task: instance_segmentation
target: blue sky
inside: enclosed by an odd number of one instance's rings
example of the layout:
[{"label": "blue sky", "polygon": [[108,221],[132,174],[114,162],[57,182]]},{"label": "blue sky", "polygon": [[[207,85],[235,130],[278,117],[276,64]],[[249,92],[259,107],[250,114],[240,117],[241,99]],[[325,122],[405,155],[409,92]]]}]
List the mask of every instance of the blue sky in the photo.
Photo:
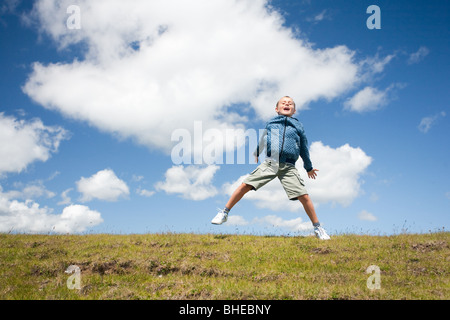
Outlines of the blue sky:
[{"label": "blue sky", "polygon": [[[297,166],[315,203],[318,217],[329,233],[386,234],[448,230],[450,209],[449,156],[449,3],[444,1],[189,1],[97,1],[34,1],[4,0],[0,5],[1,81],[0,96],[0,231],[40,233],[131,233],[164,232],[228,233],[303,235],[312,233],[311,225],[300,204],[288,200],[278,181],[248,195],[231,210],[229,222],[221,226],[210,225],[210,221],[225,204],[233,188],[257,166],[251,159],[239,164],[204,163],[198,164],[175,164],[171,152],[178,141],[173,141],[172,134],[181,128],[193,136],[195,124],[201,123],[203,133],[213,129],[227,139],[226,130],[259,130],[274,113],[274,103],[284,94],[293,97],[297,104],[296,116],[304,125],[310,144],[313,165],[320,170],[317,181],[309,180],[299,160]],[[366,20],[372,15],[366,11],[371,4],[380,7],[381,29],[367,29]],[[72,5],[78,6],[80,14],[66,9]],[[222,151],[238,153],[235,148]],[[241,145],[248,152],[251,146]]]}]

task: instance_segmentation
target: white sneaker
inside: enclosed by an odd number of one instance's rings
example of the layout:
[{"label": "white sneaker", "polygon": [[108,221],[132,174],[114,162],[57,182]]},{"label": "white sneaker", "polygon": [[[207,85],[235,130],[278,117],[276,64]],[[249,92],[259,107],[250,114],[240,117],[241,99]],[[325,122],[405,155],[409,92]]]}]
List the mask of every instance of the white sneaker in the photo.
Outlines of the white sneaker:
[{"label": "white sneaker", "polygon": [[228,215],[228,214],[223,211],[225,210],[220,210],[217,214],[212,220],[211,223],[213,224],[220,225],[225,222],[227,221]]},{"label": "white sneaker", "polygon": [[325,230],[320,226],[316,227],[314,227],[314,232],[317,238],[321,239],[322,240],[330,240],[330,237]]}]

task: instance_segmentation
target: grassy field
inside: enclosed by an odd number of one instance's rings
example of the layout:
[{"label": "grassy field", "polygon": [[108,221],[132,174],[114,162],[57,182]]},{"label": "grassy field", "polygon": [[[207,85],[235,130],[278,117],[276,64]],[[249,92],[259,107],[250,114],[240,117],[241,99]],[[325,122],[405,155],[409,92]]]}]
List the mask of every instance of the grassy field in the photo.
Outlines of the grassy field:
[{"label": "grassy field", "polygon": [[[231,299],[235,300],[272,299],[423,299],[442,300],[450,298],[450,285],[449,250],[450,232],[440,232],[425,234],[403,234],[391,236],[339,235],[328,241],[321,241],[313,237],[293,237],[211,234],[202,235],[194,234],[94,235],[24,235],[0,234],[0,300],[26,299],[30,300],[51,299],[55,300],[96,299]],[[368,278],[376,275],[365,272],[371,264],[380,267],[380,288],[370,290],[367,285]],[[79,267],[80,289],[69,289],[67,283],[69,277],[78,275],[65,272],[71,264]]]}]

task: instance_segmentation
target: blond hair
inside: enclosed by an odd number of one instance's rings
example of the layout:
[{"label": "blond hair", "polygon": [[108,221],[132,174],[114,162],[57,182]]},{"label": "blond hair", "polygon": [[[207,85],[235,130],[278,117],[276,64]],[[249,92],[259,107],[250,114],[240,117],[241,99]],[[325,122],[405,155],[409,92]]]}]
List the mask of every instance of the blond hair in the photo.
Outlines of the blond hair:
[{"label": "blond hair", "polygon": [[285,96],[281,97],[278,101],[277,100],[276,107],[278,107],[278,105],[281,99],[286,98],[287,98],[291,99],[294,105],[294,108],[296,108],[296,105],[294,100],[289,96]]}]

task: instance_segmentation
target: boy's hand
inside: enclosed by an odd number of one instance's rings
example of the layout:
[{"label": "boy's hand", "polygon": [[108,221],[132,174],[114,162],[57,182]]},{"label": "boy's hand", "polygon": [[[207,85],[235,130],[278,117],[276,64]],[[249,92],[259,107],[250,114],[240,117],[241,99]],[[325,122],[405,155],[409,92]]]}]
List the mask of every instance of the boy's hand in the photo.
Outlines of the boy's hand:
[{"label": "boy's hand", "polygon": [[258,163],[258,158],[259,157],[255,156],[255,163]]},{"label": "boy's hand", "polygon": [[313,169],[307,173],[309,178],[314,179],[315,179],[317,175],[316,171],[320,171],[317,169]]}]

